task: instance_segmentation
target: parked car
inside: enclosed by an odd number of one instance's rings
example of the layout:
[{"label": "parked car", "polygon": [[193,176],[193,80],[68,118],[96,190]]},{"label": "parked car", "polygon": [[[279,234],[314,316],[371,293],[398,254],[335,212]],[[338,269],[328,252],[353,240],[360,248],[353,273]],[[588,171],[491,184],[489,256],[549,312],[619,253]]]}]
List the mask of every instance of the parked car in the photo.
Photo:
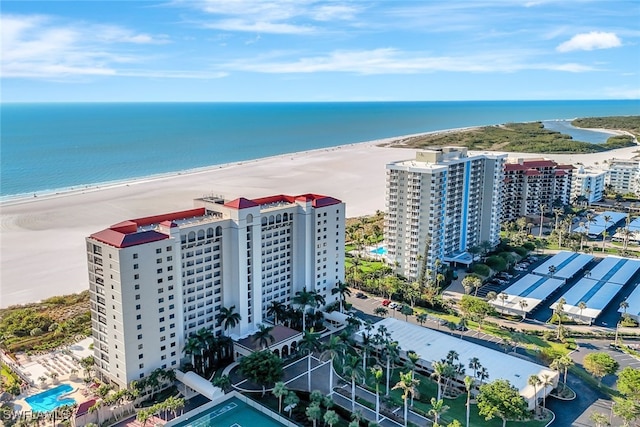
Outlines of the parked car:
[{"label": "parked car", "polygon": [[385,307],[389,306],[391,303],[391,301],[387,299],[385,299],[382,301],[382,305]]},{"label": "parked car", "polygon": [[357,292],[356,294],[356,298],[362,299],[366,299],[368,298],[367,295],[361,292]]},{"label": "parked car", "polygon": [[389,308],[394,309],[400,305],[394,302],[392,302],[389,304]]}]

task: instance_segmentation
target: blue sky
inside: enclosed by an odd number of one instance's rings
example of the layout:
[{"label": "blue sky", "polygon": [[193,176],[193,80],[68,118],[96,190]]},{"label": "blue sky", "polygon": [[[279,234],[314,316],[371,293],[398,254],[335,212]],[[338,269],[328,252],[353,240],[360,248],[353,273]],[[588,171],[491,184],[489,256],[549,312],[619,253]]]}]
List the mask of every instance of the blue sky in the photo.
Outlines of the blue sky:
[{"label": "blue sky", "polygon": [[640,99],[640,1],[531,0],[527,1],[358,1],[268,0],[80,1],[3,1],[0,26],[2,32],[1,85],[2,101],[370,101],[562,99]]}]

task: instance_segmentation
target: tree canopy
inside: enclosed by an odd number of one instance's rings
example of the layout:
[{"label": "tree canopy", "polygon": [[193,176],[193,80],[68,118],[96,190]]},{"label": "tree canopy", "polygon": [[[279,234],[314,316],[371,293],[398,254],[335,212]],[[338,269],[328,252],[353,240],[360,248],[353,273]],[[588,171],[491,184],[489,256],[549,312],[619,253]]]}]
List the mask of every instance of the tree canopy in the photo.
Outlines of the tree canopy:
[{"label": "tree canopy", "polygon": [[603,377],[609,374],[614,374],[618,370],[619,366],[618,362],[614,359],[609,354],[600,352],[591,353],[584,357],[583,365],[586,370],[601,381]]},{"label": "tree canopy", "polygon": [[620,392],[627,397],[640,401],[640,369],[636,369],[629,366],[626,366],[618,375],[617,387]]},{"label": "tree canopy", "polygon": [[239,364],[240,372],[255,383],[263,386],[279,381],[283,375],[283,364],[280,358],[270,351],[264,351],[256,352],[241,359]]},{"label": "tree canopy", "polygon": [[518,389],[513,386],[506,380],[500,379],[481,386],[479,394],[477,398],[478,404],[479,414],[485,417],[486,420],[490,420],[497,416],[503,420],[503,426],[506,425],[506,420],[511,419],[520,419],[528,417],[528,406],[524,399],[519,393]]}]

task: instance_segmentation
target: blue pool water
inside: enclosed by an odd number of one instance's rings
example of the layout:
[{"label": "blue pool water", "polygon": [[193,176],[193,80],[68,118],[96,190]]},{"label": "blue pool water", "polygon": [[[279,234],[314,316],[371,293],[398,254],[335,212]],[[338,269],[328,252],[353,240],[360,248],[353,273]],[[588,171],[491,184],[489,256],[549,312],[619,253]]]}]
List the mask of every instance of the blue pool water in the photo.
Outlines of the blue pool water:
[{"label": "blue pool water", "polygon": [[373,248],[370,252],[373,254],[378,255],[386,255],[387,253],[387,249],[384,247],[379,247],[374,249]]},{"label": "blue pool water", "polygon": [[65,405],[70,405],[76,403],[73,398],[64,398],[60,399],[61,396],[70,392],[73,390],[72,386],[68,384],[62,384],[56,387],[26,398],[25,401],[27,402],[34,412],[48,412]]},{"label": "blue pool water", "polygon": [[[284,425],[234,397],[201,413],[190,417],[188,413],[178,419],[178,423],[173,427],[223,427],[230,426],[245,427],[249,426],[272,427],[281,427]],[[180,421],[183,417],[185,421]]]}]

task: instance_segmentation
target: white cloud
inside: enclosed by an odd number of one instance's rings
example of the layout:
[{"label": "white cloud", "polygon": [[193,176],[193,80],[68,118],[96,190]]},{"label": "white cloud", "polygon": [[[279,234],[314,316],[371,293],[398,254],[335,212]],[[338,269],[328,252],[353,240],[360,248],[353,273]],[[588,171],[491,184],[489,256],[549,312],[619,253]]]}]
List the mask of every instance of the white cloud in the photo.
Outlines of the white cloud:
[{"label": "white cloud", "polygon": [[[133,45],[163,44],[169,42],[168,37],[163,35],[157,36],[141,33],[115,25],[93,24],[61,21],[53,17],[41,15],[2,15],[0,19],[2,41],[0,70],[3,78],[33,78],[57,80],[82,76],[99,76],[134,75],[123,71],[122,64],[129,64],[143,62],[145,58],[122,48]],[[167,77],[179,76],[186,73],[169,71],[165,73]],[[211,72],[209,76],[220,77],[220,72]],[[163,71],[150,71],[155,77]]]},{"label": "white cloud", "polygon": [[346,21],[354,19],[363,6],[355,5],[345,2],[333,2],[329,4],[316,0],[280,0],[276,1],[256,0],[206,0],[202,2],[194,2],[179,0],[174,3],[194,7],[208,14],[212,19],[206,18],[202,25],[206,28],[228,31],[269,33],[274,34],[311,34],[321,31],[320,25],[335,21]]},{"label": "white cloud", "polygon": [[588,51],[598,49],[607,49],[621,46],[622,43],[618,36],[614,33],[606,32],[593,32],[577,34],[569,40],[557,46],[556,50],[560,52],[566,52],[578,50],[584,50]]},{"label": "white cloud", "polygon": [[273,52],[262,57],[225,63],[219,68],[240,71],[247,71],[263,73],[296,73],[341,72],[369,75],[378,74],[410,74],[430,72],[500,72],[507,73],[525,70],[547,70],[569,72],[578,72],[595,71],[593,67],[572,63],[566,64],[540,63],[532,61],[528,63],[524,62],[522,56],[512,52],[458,56],[431,56],[389,48],[382,48],[370,50],[338,50],[325,55],[303,57],[291,60],[285,59],[287,52]]}]

